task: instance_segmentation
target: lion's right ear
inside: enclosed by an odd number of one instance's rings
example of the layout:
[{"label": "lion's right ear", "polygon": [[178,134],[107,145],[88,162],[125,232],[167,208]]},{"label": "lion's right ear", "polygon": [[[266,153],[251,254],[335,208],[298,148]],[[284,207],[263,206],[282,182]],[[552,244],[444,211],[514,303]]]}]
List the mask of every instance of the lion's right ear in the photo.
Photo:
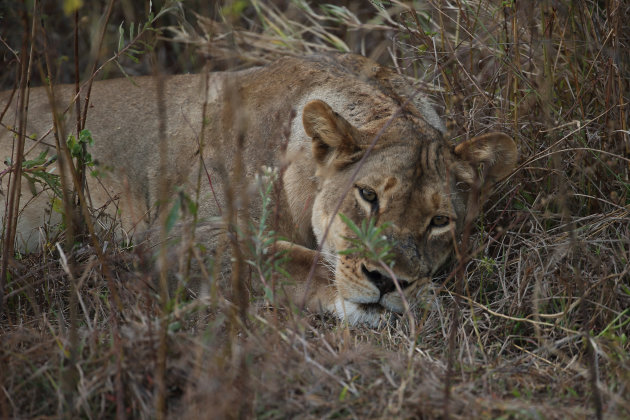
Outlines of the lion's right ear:
[{"label": "lion's right ear", "polygon": [[358,134],[358,130],[337,113],[326,103],[320,100],[315,100],[306,104],[303,111],[303,124],[306,134],[312,138],[312,146],[313,156],[320,165],[325,166],[332,164],[340,168],[359,159],[361,150],[356,141]]},{"label": "lion's right ear", "polygon": [[517,162],[518,152],[514,140],[509,136],[503,133],[488,133],[462,142],[453,149],[457,160],[453,168],[458,179],[474,187],[476,193],[468,196],[468,206],[466,220],[470,221],[478,215],[480,205],[487,198],[487,194],[495,183],[504,178],[512,172]]},{"label": "lion's right ear", "polygon": [[[459,179],[470,184],[481,181],[480,185],[482,192],[486,191],[495,183],[504,178],[511,173],[515,166],[518,158],[518,153],[516,145],[513,139],[509,136],[503,133],[489,133],[468,140],[458,145],[454,148],[454,152],[462,164],[455,167]],[[479,166],[483,164],[483,176],[479,180]]]}]

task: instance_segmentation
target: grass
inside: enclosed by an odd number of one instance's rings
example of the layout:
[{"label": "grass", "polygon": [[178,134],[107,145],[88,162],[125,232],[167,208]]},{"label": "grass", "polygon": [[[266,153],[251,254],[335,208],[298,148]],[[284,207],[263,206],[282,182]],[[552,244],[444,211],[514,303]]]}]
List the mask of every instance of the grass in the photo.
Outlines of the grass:
[{"label": "grass", "polygon": [[[94,244],[85,244],[72,254],[68,266],[56,245],[39,254],[24,256],[9,265],[2,301],[0,375],[0,416],[5,418],[64,417],[199,418],[440,418],[625,418],[630,416],[630,311],[630,136],[628,121],[630,5],[622,1],[542,1],[527,7],[524,2],[467,0],[414,4],[394,1],[344,2],[319,7],[299,0],[270,3],[252,0],[220,3],[216,8],[195,3],[187,7],[188,22],[169,13],[154,24],[172,26],[162,33],[180,42],[160,42],[151,29],[142,40],[166,53],[155,55],[164,67],[183,72],[192,64],[222,70],[263,64],[283,55],[342,50],[363,53],[410,76],[437,104],[454,142],[489,131],[504,131],[517,140],[521,156],[518,170],[497,188],[466,243],[471,259],[452,276],[439,278],[427,292],[415,314],[415,336],[404,317],[381,329],[350,327],[329,317],[299,313],[288,306],[269,304],[274,298],[259,291],[245,297],[229,292],[230,273],[221,273],[221,263],[198,268],[209,292],[167,299],[156,289],[153,251],[108,246],[100,256]],[[21,22],[0,30],[6,71],[2,84],[10,89],[22,73],[16,64],[23,36],[30,34],[31,9]],[[124,13],[114,7],[102,41],[110,56],[117,55],[118,29]],[[151,53],[117,59],[125,74],[146,71]],[[72,60],[49,59],[62,78],[72,73]],[[51,38],[69,33],[48,16],[44,21]],[[100,4],[78,10],[78,17],[94,23]],[[41,35],[34,40],[35,62],[44,63]],[[78,44],[86,51],[101,40],[87,40],[82,25]],[[259,290],[257,276],[246,273],[242,280],[253,290]],[[82,74],[92,71],[88,53],[79,56]],[[100,73],[116,74],[118,67],[110,63]],[[147,10],[136,10],[136,29]],[[200,54],[181,64],[193,48]],[[73,55],[59,43],[59,56]],[[192,24],[191,10],[201,11]],[[59,21],[73,22],[56,11]],[[198,253],[190,257],[196,263],[203,260]]]}]

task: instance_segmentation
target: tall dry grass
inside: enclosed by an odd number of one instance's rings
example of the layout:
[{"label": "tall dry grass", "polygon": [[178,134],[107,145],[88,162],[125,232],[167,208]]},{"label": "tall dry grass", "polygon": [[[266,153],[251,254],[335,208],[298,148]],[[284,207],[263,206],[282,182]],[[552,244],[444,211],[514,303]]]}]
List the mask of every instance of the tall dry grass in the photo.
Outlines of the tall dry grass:
[{"label": "tall dry grass", "polygon": [[[12,248],[3,243],[6,272],[2,299],[0,379],[0,416],[7,418],[55,417],[290,418],[624,418],[630,416],[630,273],[630,135],[628,126],[630,5],[623,1],[514,1],[340,2],[319,6],[299,0],[268,2],[249,0],[190,6],[187,21],[164,15],[170,30],[162,33],[180,43],[160,41],[151,30],[141,40],[159,44],[135,63],[130,58],[118,60],[124,72],[151,71],[148,61],[165,64],[165,54],[198,48],[198,64],[221,70],[263,64],[279,56],[341,50],[365,54],[404,73],[437,103],[454,142],[489,131],[504,131],[517,140],[522,158],[516,172],[498,187],[466,242],[463,262],[436,280],[415,310],[416,332],[413,336],[404,318],[377,330],[348,326],[327,317],[296,313],[285,306],[268,305],[269,297],[258,293],[243,298],[243,286],[259,291],[258,279],[242,264],[232,280],[219,263],[210,266],[199,248],[185,248],[197,276],[210,287],[208,293],[169,295],[156,281],[154,250],[109,246],[100,254],[98,241],[74,248],[57,246],[51,233],[51,247],[40,254],[9,258]],[[36,3],[35,10],[24,8],[21,27],[1,32],[5,69],[26,89],[28,50],[33,47],[31,69],[48,68],[56,81],[54,49],[64,51],[62,45],[44,46],[70,31],[45,18],[43,28],[33,24],[48,10]],[[116,51],[117,30],[124,12],[114,7],[102,33],[87,41],[81,21],[109,5],[95,3],[76,13],[78,58],[79,73],[90,75]],[[86,53],[99,44],[115,46],[104,56]],[[147,20],[147,10],[135,10],[137,20]],[[191,17],[191,10],[204,10],[204,16]],[[1,103],[3,125],[9,114]],[[234,294],[224,285],[240,284]],[[111,63],[101,73],[116,73]]]}]

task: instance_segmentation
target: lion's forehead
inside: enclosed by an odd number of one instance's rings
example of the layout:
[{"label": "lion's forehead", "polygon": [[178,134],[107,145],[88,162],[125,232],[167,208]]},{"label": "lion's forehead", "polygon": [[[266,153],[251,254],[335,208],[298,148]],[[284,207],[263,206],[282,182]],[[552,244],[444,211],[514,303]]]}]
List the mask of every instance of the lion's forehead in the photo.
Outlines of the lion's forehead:
[{"label": "lion's forehead", "polygon": [[448,142],[441,137],[432,135],[426,135],[421,132],[415,132],[411,130],[407,130],[403,132],[396,130],[394,132],[388,133],[381,139],[377,139],[374,149],[371,153],[370,160],[396,159],[398,169],[415,168],[419,168],[427,172],[434,171],[452,157],[452,149]]},{"label": "lion's forehead", "polygon": [[421,224],[438,214],[454,218],[458,218],[463,201],[460,193],[456,191],[454,184],[439,180],[435,182],[425,179],[417,179],[411,182],[403,180],[396,183],[397,187],[390,188],[382,194],[380,213],[384,219],[392,221],[403,220],[413,220]]},{"label": "lion's forehead", "polygon": [[406,144],[402,140],[399,144],[387,145],[373,151],[361,168],[359,176],[375,187],[379,184],[394,190],[403,189],[408,187],[417,189],[427,185],[444,188],[449,188],[453,177],[451,170],[452,155],[450,149],[443,141],[434,141],[423,144],[413,144],[412,140]]},{"label": "lion's forehead", "polygon": [[454,174],[450,169],[451,153],[447,145],[442,142],[434,141],[419,147],[404,147],[396,146],[377,151],[367,162],[360,172],[356,184],[368,186],[376,191],[381,197],[382,206],[380,210],[383,215],[394,219],[414,217],[431,217],[437,213],[457,217],[464,207],[462,193],[457,189]]}]

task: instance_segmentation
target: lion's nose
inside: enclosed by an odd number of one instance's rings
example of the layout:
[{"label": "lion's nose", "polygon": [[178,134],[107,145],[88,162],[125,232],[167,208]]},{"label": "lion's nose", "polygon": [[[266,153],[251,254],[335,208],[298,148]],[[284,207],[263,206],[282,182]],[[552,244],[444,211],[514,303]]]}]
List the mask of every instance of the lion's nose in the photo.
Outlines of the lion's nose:
[{"label": "lion's nose", "polygon": [[[362,271],[368,280],[377,287],[380,292],[381,297],[382,296],[395,290],[396,288],[394,282],[390,277],[385,275],[378,271],[374,270],[373,271],[369,270],[362,264]],[[402,289],[406,288],[409,284],[407,281],[398,279],[398,281]]]}]

